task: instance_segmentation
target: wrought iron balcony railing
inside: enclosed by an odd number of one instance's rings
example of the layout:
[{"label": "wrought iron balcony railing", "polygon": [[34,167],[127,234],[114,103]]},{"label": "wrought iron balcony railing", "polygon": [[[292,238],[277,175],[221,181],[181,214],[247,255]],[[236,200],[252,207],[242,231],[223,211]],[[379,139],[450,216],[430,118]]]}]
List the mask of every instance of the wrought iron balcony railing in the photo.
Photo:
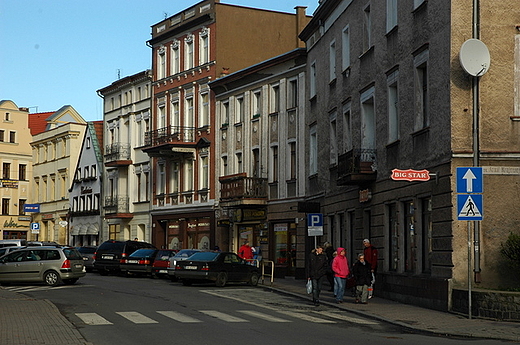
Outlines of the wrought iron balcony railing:
[{"label": "wrought iron balcony railing", "polygon": [[354,149],[338,156],[338,185],[359,184],[374,181],[377,173],[376,158],[376,149]]},{"label": "wrought iron balcony railing", "polygon": [[195,142],[195,127],[173,126],[170,126],[150,131],[145,133],[145,146],[156,146],[168,143],[191,143]]},{"label": "wrought iron balcony railing", "polygon": [[106,197],[105,198],[104,208],[105,210],[105,214],[124,214],[129,213],[129,197],[127,196],[108,196]]},{"label": "wrought iron balcony railing", "polygon": [[220,177],[221,189],[221,200],[226,201],[248,199],[267,199],[267,179],[265,178],[247,177],[246,173],[241,173],[239,174],[231,175]]},{"label": "wrought iron balcony railing", "polygon": [[126,161],[131,159],[131,149],[130,144],[126,143],[116,143],[114,144],[106,145],[104,154],[105,162],[122,161]]}]

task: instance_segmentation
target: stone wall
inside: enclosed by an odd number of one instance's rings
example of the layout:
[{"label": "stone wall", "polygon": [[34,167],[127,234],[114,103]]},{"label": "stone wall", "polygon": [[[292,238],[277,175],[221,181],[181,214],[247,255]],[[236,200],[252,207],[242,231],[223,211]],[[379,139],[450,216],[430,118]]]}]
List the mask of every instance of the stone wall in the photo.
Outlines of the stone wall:
[{"label": "stone wall", "polygon": [[[499,320],[520,322],[520,292],[488,291],[490,290],[472,290],[472,317],[494,319]],[[468,315],[468,291],[464,290],[452,289],[452,311]]]}]

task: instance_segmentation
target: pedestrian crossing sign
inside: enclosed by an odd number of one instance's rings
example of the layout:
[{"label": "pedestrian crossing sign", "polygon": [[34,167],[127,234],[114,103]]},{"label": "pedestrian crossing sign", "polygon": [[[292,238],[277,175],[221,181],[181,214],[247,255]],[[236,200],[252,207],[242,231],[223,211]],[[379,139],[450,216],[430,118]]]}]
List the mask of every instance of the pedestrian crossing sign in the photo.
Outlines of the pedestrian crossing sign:
[{"label": "pedestrian crossing sign", "polygon": [[457,220],[477,221],[481,221],[483,218],[483,194],[457,194]]}]

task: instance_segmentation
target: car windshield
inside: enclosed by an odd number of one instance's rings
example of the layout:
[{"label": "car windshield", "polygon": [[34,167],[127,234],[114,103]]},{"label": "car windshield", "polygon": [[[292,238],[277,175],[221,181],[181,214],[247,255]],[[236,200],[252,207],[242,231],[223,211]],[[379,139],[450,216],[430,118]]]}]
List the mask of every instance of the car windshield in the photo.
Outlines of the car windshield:
[{"label": "car windshield", "polygon": [[155,254],[156,250],[152,249],[140,249],[131,254],[130,257],[151,257]]},{"label": "car windshield", "polygon": [[80,247],[76,249],[83,254],[94,254],[96,252],[96,248],[92,247]]},{"label": "car windshield", "polygon": [[83,259],[80,253],[74,248],[64,248],[63,251],[68,260],[74,260],[83,260]]},{"label": "car windshield", "polygon": [[187,258],[194,254],[195,253],[197,253],[197,251],[191,250],[181,250],[181,251],[177,253],[174,257],[177,258]]},{"label": "car windshield", "polygon": [[211,252],[198,252],[194,254],[189,258],[192,261],[214,261],[218,257],[219,253]]}]

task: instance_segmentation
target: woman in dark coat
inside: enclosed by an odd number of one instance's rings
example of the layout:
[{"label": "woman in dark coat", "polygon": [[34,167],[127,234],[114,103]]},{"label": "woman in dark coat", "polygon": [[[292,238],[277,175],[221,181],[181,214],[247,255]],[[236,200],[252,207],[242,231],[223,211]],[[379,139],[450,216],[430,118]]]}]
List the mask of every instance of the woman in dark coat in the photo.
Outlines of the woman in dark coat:
[{"label": "woman in dark coat", "polygon": [[358,261],[354,264],[353,269],[353,273],[356,283],[356,303],[360,303],[359,302],[361,298],[361,303],[366,304],[368,301],[368,287],[371,283],[372,278],[371,265],[366,262],[363,254],[358,254]]},{"label": "woman in dark coat", "polygon": [[320,302],[319,301],[319,297],[321,290],[323,280],[327,273],[328,267],[328,260],[326,256],[323,251],[323,247],[319,246],[311,253],[309,261],[309,275],[308,279],[312,280],[313,292],[313,301],[314,305],[318,306]]}]

